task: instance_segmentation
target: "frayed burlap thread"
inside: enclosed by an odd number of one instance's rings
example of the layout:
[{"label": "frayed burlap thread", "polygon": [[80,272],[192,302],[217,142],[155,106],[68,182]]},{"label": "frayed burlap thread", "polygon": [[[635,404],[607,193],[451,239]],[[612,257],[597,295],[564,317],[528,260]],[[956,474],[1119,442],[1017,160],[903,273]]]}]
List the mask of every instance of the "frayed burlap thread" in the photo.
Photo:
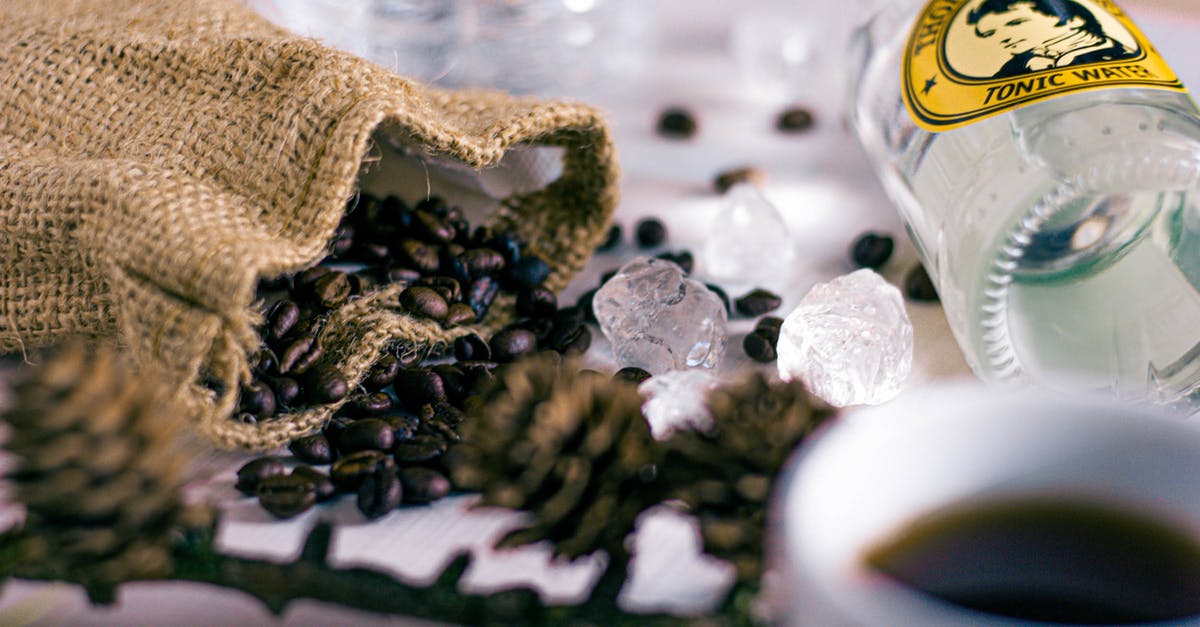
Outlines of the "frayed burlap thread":
[{"label": "frayed burlap thread", "polygon": [[[335,408],[324,407],[251,426],[231,421],[238,384],[248,376],[248,357],[261,343],[254,329],[260,318],[253,303],[258,280],[297,271],[320,260],[339,221],[374,133],[382,133],[416,154],[482,168],[497,163],[509,147],[522,144],[564,147],[562,176],[541,190],[506,199],[489,223],[514,228],[554,267],[549,286],[559,289],[579,270],[603,235],[616,200],[616,166],[611,140],[600,114],[585,105],[513,97],[496,92],[442,90],[402,79],[377,66],[273,27],[236,0],[181,3],[171,0],[15,0],[0,4],[0,351],[26,350],[80,334],[116,339],[141,367],[152,367],[174,381],[200,432],[222,446],[267,449],[319,428]],[[391,344],[428,352],[446,347],[454,334],[396,311],[388,296],[374,293],[333,314],[324,331],[325,344],[352,382],[358,381],[380,351]],[[203,376],[222,381],[220,395],[200,383]],[[500,306],[488,326],[498,325],[508,313]]]}]

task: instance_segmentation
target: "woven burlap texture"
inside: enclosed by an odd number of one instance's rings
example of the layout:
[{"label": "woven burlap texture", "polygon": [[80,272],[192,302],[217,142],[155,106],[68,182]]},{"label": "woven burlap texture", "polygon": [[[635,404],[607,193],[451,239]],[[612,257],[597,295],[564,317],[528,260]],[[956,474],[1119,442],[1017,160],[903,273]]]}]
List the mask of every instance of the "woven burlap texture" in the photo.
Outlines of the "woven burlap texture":
[{"label": "woven burlap texture", "polygon": [[[603,235],[616,200],[616,165],[609,132],[597,111],[580,104],[517,98],[496,92],[443,90],[403,79],[385,69],[273,27],[236,0],[10,0],[0,3],[0,351],[23,351],[81,334],[116,339],[139,366],[153,368],[174,382],[199,431],[220,445],[264,450],[319,428],[337,407],[321,407],[250,426],[233,420],[238,384],[249,376],[248,358],[261,344],[254,327],[262,319],[255,302],[258,280],[304,269],[323,257],[377,131],[416,153],[481,168],[497,163],[509,147],[519,144],[563,147],[563,175],[540,191],[504,200],[489,222],[516,229],[555,268],[548,285],[560,289],[582,266]],[[332,315],[324,331],[325,347],[354,384],[387,345],[422,351],[441,351],[453,337],[438,326],[397,311],[394,288],[356,300]],[[224,382],[221,394],[201,384],[203,377]],[[493,313],[490,328],[504,319],[509,306]]]}]

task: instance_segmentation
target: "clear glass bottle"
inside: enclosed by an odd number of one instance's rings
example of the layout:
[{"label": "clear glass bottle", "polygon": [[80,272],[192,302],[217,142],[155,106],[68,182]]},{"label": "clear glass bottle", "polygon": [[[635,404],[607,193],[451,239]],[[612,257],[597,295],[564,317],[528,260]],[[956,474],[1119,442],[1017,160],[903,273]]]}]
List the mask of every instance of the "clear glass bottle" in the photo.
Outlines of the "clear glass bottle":
[{"label": "clear glass bottle", "polygon": [[[1130,85],[1073,91],[992,114],[937,133],[918,123],[905,102],[942,85],[933,79],[902,95],[914,43],[909,36],[929,37],[937,18],[958,20],[960,41],[997,35],[978,15],[983,0],[890,0],[856,34],[852,46],[851,121],[860,140],[899,209],[921,257],[936,285],[953,331],[975,373],[989,381],[1024,381],[1058,387],[1108,389],[1125,398],[1149,398],[1194,410],[1200,406],[1200,211],[1197,203],[1200,180],[1200,115],[1183,88]],[[1024,79],[1085,80],[1108,63],[1098,62],[1040,68],[1029,60]],[[1068,0],[1088,8],[1120,12],[1106,0]],[[1133,47],[1126,44],[1126,71],[1136,72]],[[943,53],[938,62],[954,69],[953,55]],[[1142,38],[1140,54],[1158,55]],[[1015,9],[1030,10],[1034,3],[1026,0]],[[1010,49],[1021,42],[1002,39]]]}]

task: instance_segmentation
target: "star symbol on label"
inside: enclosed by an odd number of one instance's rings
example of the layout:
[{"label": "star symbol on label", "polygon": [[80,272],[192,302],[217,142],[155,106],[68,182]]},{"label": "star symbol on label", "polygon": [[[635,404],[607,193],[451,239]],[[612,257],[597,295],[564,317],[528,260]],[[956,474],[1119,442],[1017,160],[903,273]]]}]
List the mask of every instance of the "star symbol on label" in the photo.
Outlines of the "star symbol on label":
[{"label": "star symbol on label", "polygon": [[925,83],[922,92],[924,95],[928,95],[932,88],[937,84],[936,79],[936,75],[928,79]]}]

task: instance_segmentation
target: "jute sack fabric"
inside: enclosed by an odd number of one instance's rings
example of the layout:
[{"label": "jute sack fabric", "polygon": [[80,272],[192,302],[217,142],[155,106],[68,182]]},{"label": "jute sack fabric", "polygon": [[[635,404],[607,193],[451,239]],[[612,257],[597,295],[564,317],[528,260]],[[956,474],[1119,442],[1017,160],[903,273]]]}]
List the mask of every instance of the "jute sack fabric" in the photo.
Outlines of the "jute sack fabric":
[{"label": "jute sack fabric", "polygon": [[[406,80],[375,65],[276,28],[235,0],[6,0],[0,3],[0,351],[25,351],[81,334],[117,340],[138,364],[169,376],[199,431],[221,446],[265,449],[320,428],[337,405],[319,407],[250,426],[233,421],[238,385],[249,377],[248,359],[262,344],[254,328],[262,320],[255,301],[258,281],[306,268],[324,256],[376,131],[420,154],[481,168],[497,163],[509,147],[520,144],[563,147],[563,175],[539,191],[506,199],[488,221],[500,227],[514,227],[554,269],[548,286],[559,289],[579,270],[602,237],[615,203],[616,166],[608,130],[596,111],[580,104],[548,102],[490,92],[441,90]],[[332,315],[322,334],[328,358],[356,384],[385,347],[414,351],[443,351],[454,334],[397,310],[395,287],[353,301]],[[484,332],[503,323],[512,308],[509,299],[485,320]]]}]

